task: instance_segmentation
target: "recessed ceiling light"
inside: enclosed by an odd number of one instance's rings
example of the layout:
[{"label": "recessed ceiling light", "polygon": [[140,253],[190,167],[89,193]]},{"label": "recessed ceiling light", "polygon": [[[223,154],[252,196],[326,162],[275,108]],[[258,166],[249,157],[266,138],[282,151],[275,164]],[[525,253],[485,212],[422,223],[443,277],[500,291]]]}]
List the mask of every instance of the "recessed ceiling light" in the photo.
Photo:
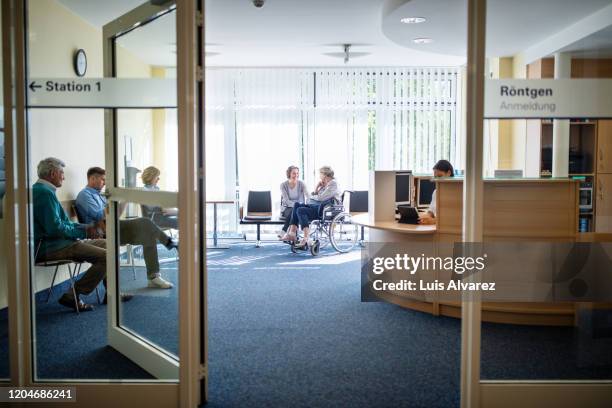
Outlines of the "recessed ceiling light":
[{"label": "recessed ceiling light", "polygon": [[422,23],[426,21],[426,18],[422,17],[406,17],[399,20],[403,23],[408,24],[415,24]]},{"label": "recessed ceiling light", "polygon": [[423,37],[425,38],[416,38],[412,40],[415,44],[428,44],[433,42],[433,39]]}]

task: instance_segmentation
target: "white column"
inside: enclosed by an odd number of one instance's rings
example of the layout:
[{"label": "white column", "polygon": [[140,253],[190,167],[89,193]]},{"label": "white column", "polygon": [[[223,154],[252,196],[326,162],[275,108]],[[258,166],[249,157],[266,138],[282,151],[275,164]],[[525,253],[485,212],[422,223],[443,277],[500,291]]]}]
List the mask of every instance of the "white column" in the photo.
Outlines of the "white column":
[{"label": "white column", "polygon": [[[570,135],[570,128],[569,119],[553,120],[553,130],[552,173],[553,177],[567,177],[569,172],[569,157]],[[571,78],[571,56],[566,53],[556,53],[554,56],[554,79]]]}]

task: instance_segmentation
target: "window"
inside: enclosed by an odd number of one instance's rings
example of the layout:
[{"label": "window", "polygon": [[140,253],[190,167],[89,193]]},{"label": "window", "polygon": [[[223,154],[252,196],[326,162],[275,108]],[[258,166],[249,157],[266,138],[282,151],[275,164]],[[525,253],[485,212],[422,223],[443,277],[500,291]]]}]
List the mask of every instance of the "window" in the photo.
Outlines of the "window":
[{"label": "window", "polygon": [[[372,68],[350,69],[335,68],[323,69],[242,69],[229,68],[207,70],[206,99],[207,170],[208,174],[207,196],[222,199],[239,199],[244,206],[248,190],[272,190],[274,212],[278,211],[280,198],[278,188],[289,165],[298,165],[309,188],[318,180],[318,167],[329,165],[334,169],[341,189],[368,189],[370,169],[409,169],[419,173],[429,173],[433,164],[440,159],[448,159],[460,168],[459,139],[456,129],[459,74],[458,68]],[[231,219],[227,225],[237,225]]]}]

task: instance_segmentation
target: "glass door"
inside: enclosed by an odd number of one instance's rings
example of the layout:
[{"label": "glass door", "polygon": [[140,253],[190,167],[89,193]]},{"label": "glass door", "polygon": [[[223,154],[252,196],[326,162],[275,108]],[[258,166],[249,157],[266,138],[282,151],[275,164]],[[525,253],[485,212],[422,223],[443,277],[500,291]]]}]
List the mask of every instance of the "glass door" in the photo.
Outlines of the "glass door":
[{"label": "glass door", "polygon": [[604,146],[612,140],[610,92],[612,88],[610,17],[610,2],[556,3],[554,9],[525,6],[524,14],[542,30],[538,39],[526,37],[516,42],[508,40],[517,29],[507,22],[510,9],[500,3],[489,0],[486,5],[486,56],[483,137],[483,172],[486,178],[482,195],[484,206],[484,243],[489,259],[485,282],[492,277],[497,283],[496,292],[484,293],[480,302],[473,305],[475,321],[473,335],[481,343],[478,380],[480,385],[481,406],[492,407],[518,406],[527,407],[612,407],[612,311],[609,275],[612,251],[609,203],[612,193],[598,190],[611,171],[609,155]]},{"label": "glass door", "polygon": [[[8,244],[8,270],[10,314],[11,383],[20,387],[74,385],[79,404],[102,406],[143,404],[149,406],[197,406],[205,383],[200,337],[205,328],[201,322],[200,247],[199,147],[201,123],[198,116],[199,90],[197,50],[203,47],[196,13],[202,2],[148,2],[115,5],[90,2],[8,1],[3,1],[4,78],[5,104],[4,127],[7,143],[7,166],[14,176],[7,177],[7,206],[16,210],[5,224],[15,237]],[[78,197],[88,192],[97,200],[97,214],[91,202]],[[41,199],[41,191],[49,201]]]},{"label": "glass door", "polygon": [[105,110],[106,190],[110,206],[107,227],[108,252],[107,269],[109,294],[108,343],[158,379],[177,380],[179,375],[179,329],[178,294],[180,286],[179,271],[178,154],[178,130],[176,103],[176,12],[172,1],[163,6],[144,4],[104,26],[104,75],[126,81],[146,83],[157,91],[150,95],[140,95],[133,101],[126,101],[126,107]]}]

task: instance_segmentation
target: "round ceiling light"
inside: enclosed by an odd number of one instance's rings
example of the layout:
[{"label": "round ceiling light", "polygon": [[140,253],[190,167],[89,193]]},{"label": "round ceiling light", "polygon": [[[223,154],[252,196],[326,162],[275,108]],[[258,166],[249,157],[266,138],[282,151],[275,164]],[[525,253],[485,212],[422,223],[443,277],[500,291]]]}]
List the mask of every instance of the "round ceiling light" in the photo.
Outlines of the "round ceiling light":
[{"label": "round ceiling light", "polygon": [[412,40],[415,44],[428,44],[433,42],[433,39],[424,37],[422,38],[416,38]]},{"label": "round ceiling light", "polygon": [[403,23],[408,24],[418,24],[427,21],[426,18],[422,17],[406,17],[399,20]]}]

